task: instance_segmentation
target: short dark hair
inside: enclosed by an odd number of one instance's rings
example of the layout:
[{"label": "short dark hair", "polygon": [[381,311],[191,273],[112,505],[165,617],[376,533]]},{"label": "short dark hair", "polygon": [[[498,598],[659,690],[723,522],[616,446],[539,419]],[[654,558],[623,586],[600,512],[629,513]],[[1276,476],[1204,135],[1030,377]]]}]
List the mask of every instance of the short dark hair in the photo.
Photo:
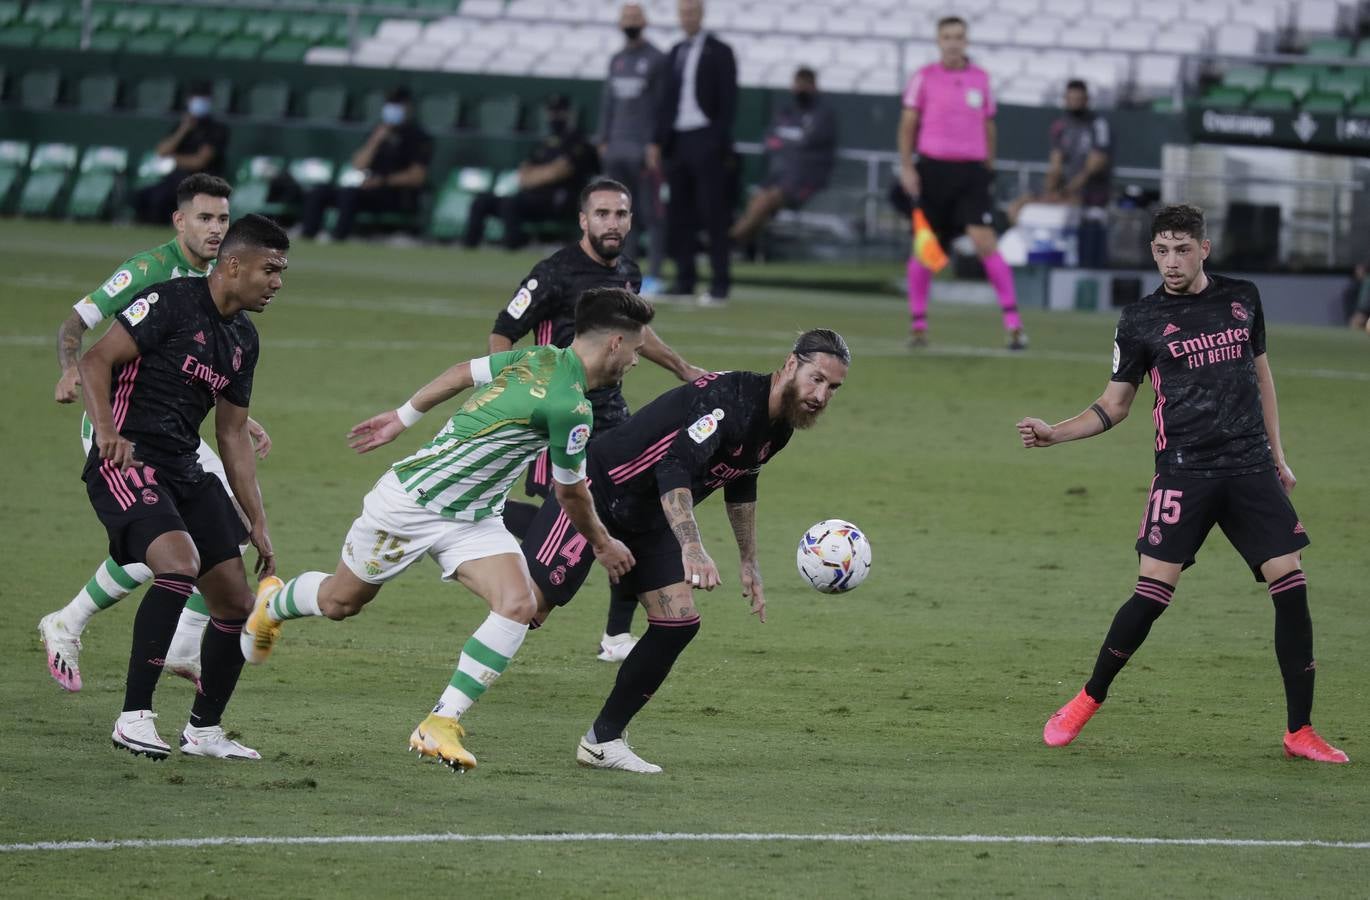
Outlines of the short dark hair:
[{"label": "short dark hair", "polygon": [[632,203],[632,193],[625,185],[618,181],[607,177],[598,177],[590,181],[580,192],[578,204],[578,208],[583,211],[593,193],[604,191],[610,191],[622,193],[628,197],[630,208]]},{"label": "short dark hair", "polygon": [[219,255],[222,260],[240,248],[267,249],[284,252],[290,248],[290,239],[284,230],[273,220],[265,216],[253,213],[244,216],[233,222],[222,240]]},{"label": "short dark hair", "polygon": [[1185,234],[1198,241],[1205,240],[1205,219],[1203,210],[1195,206],[1184,204],[1164,206],[1154,215],[1151,225],[1151,239],[1154,240],[1160,233]]},{"label": "short dark hair", "polygon": [[188,84],[186,95],[188,97],[197,97],[195,96],[208,97],[213,95],[213,86],[211,82],[207,80],[196,80]]},{"label": "short dark hair", "polygon": [[806,81],[811,84],[816,84],[816,73],[811,67],[805,66],[798,67],[794,74],[794,79]]},{"label": "short dark hair", "polygon": [[796,340],[791,353],[802,362],[809,362],[814,354],[825,353],[833,356],[846,365],[851,365],[851,354],[847,344],[840,334],[829,329],[820,328],[804,332]]},{"label": "short dark hair", "polygon": [[408,103],[412,102],[413,96],[412,92],[407,86],[399,85],[389,90],[385,97],[386,102],[397,103]]},{"label": "short dark hair", "polygon": [[232,188],[227,181],[221,178],[201,172],[190,175],[179,182],[176,191],[176,199],[178,207],[189,203],[195,196],[203,194],[209,196],[228,199],[232,193]]},{"label": "short dark hair", "polygon": [[1066,85],[1066,90],[1079,90],[1088,94],[1088,87],[1085,81],[1077,78],[1069,80]]},{"label": "short dark hair", "polygon": [[940,33],[943,28],[948,26],[959,25],[964,28],[968,28],[966,21],[961,17],[957,15],[949,15],[939,19],[936,24],[936,32]]},{"label": "short dark hair", "polygon": [[597,331],[637,331],[649,324],[654,317],[655,311],[650,303],[626,288],[603,287],[586,290],[577,301],[575,311],[575,336]]}]

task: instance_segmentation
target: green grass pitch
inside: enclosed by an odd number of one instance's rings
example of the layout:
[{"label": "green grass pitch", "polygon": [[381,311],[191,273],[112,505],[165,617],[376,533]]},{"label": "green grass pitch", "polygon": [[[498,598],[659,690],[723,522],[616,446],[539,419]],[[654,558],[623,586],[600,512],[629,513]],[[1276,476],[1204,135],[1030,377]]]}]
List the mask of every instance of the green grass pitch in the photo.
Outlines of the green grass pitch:
[{"label": "green grass pitch", "polygon": [[[104,554],[105,540],[79,482],[78,410],[53,404],[55,329],[72,304],[129,253],[165,240],[163,230],[0,222],[0,365],[6,462],[0,663],[0,883],[8,896],[366,897],[448,893],[481,896],[1210,896],[1363,895],[1368,868],[1370,620],[1364,613],[1370,348],[1361,334],[1273,325],[1269,341],[1298,508],[1314,542],[1307,556],[1320,673],[1314,723],[1355,761],[1340,768],[1282,759],[1284,714],[1269,598],[1217,532],[1097,718],[1069,749],[1041,745],[1043,719],[1082,684],[1110,618],[1135,581],[1133,542],[1151,470],[1150,387],[1143,387],[1130,420],[1103,438],[1043,451],[1022,451],[1013,424],[1023,414],[1059,420],[1089,405],[1109,377],[1111,317],[1026,313],[1033,349],[1007,355],[994,309],[933,306],[931,352],[905,350],[906,314],[898,298],[821,290],[822,266],[795,269],[793,289],[741,287],[726,310],[661,307],[657,330],[692,361],[718,370],[778,366],[798,329],[829,325],[847,336],[856,360],[830,411],[763,471],[757,521],[771,621],[758,625],[739,596],[735,550],[719,498],[698,513],[725,586],[702,599],[704,629],[631,730],[635,747],[667,770],[656,778],[578,769],[573,751],[615,675],[593,656],[606,605],[603,574],[528,641],[506,675],[466,718],[479,769],[459,777],[405,753],[407,735],[439,694],[484,607],[424,561],[353,621],[291,623],[272,662],[246,671],[225,723],[265,757],[252,765],[174,757],[157,765],[112,750],[107,739],[119,706],[135,596],[92,621],[81,660],[86,690],[65,696],[47,676],[35,622],[75,593]],[[257,321],[263,341],[252,409],[276,441],[259,474],[283,574],[335,567],[342,535],[382,467],[429,436],[437,416],[372,456],[352,455],[342,437],[355,421],[394,405],[446,365],[482,353],[491,322],[535,256],[300,243],[277,301]],[[874,572],[857,592],[833,598],[808,590],[793,569],[802,529],[829,516],[855,520],[873,539]],[[1250,840],[1256,844],[872,841],[872,835],[1078,837]],[[105,849],[15,849],[37,841],[258,837],[266,844]],[[283,838],[444,834],[509,840],[287,845]],[[167,678],[157,696],[164,738],[176,735],[191,702],[186,684]],[[635,407],[671,385],[670,376],[644,362],[625,386]],[[661,840],[551,840],[554,835],[681,835]],[[742,834],[809,836],[805,840],[698,838]],[[1280,841],[1360,842],[1360,846],[1279,846]]]}]

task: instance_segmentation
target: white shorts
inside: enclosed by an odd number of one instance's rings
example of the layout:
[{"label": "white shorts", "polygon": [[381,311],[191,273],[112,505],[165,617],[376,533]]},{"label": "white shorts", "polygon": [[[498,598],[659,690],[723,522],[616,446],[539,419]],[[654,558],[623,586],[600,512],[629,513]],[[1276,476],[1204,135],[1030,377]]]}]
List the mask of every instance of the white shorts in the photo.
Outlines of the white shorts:
[{"label": "white shorts", "polygon": [[493,516],[474,522],[449,519],[420,505],[404,491],[394,471],[387,471],[363,500],[363,511],[351,526],[342,549],[342,560],[357,577],[370,584],[382,584],[397,576],[425,554],[431,556],[440,567],[442,580],[454,580],[461,563],[507,553],[522,556],[520,545],[504,526],[502,516]]},{"label": "white shorts", "polygon": [[[225,469],[221,460],[205,440],[201,439],[197,449],[197,458],[204,471],[217,477],[237,505],[227,478]],[[88,416],[83,416],[81,436],[83,447],[87,457],[93,445],[93,433],[90,427]]]}]

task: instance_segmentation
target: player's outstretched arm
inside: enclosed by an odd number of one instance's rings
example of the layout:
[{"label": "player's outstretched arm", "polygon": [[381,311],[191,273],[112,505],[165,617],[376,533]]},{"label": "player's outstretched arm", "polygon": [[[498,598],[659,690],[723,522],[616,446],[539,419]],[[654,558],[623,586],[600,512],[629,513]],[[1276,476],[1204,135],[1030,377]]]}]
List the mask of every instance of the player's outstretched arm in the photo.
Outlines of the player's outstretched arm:
[{"label": "player's outstretched arm", "polygon": [[749,601],[752,614],[757,615],[761,624],[766,622],[764,589],[756,556],[755,501],[740,503],[725,503],[726,511],[739,548],[740,562],[740,576],[743,598]]},{"label": "player's outstretched arm", "polygon": [[1126,382],[1111,381],[1103,393],[1090,407],[1070,419],[1051,425],[1038,418],[1024,418],[1017,423],[1018,432],[1025,448],[1047,447],[1066,442],[1091,437],[1102,433],[1125,419],[1136,396],[1137,386]]},{"label": "player's outstretched arm", "polygon": [[376,415],[354,426],[347,436],[350,447],[361,454],[389,443],[406,429],[414,424],[429,410],[475,384],[472,372],[472,360],[454,365],[419,390],[402,407]]},{"label": "player's outstretched arm", "polygon": [[103,459],[109,460],[125,471],[141,464],[134,457],[134,445],[120,435],[114,425],[110,396],[113,367],[132,361],[141,354],[130,333],[121,325],[111,328],[78,362],[79,378],[86,410],[92,421],[94,432],[94,441]]},{"label": "player's outstretched arm", "polygon": [[708,374],[706,370],[688,363],[672,348],[661,339],[649,325],[643,329],[644,339],[641,354],[657,365],[671,372],[682,381],[688,382]]},{"label": "player's outstretched arm", "polygon": [[1278,408],[1273,377],[1266,354],[1262,353],[1254,359],[1257,376],[1265,427],[1280,481],[1287,493],[1292,491],[1296,483],[1296,479],[1286,459],[1281,440]]},{"label": "player's outstretched arm", "polygon": [[251,542],[259,553],[255,569],[260,578],[275,575],[276,566],[259,485],[256,476],[256,457],[248,425],[248,410],[221,397],[216,400],[215,415],[216,441],[233,496],[249,522]]},{"label": "player's outstretched arm", "polygon": [[635,559],[627,546],[610,535],[595,511],[593,499],[585,479],[569,484],[554,479],[554,488],[557,501],[578,533],[586,539],[600,564],[608,571],[611,581],[615,583],[635,565]]},{"label": "player's outstretched arm", "polygon": [[674,488],[661,495],[660,499],[668,522],[681,547],[685,581],[693,587],[710,591],[722,583],[716,565],[704,549],[696,520],[693,513],[693,500],[690,488]]},{"label": "player's outstretched arm", "polygon": [[61,374],[55,390],[55,402],[66,404],[75,402],[79,394],[80,382],[78,363],[84,334],[89,328],[79,313],[73,310],[59,328],[57,336],[57,355]]}]

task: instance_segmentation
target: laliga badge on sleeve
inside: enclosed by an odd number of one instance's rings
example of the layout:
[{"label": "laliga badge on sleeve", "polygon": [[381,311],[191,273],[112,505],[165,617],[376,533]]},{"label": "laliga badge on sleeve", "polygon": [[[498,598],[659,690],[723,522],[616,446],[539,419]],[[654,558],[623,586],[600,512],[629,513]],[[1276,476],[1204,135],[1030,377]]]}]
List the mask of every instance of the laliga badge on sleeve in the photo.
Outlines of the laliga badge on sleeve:
[{"label": "laliga badge on sleeve", "polygon": [[573,427],[569,433],[566,450],[569,455],[573,455],[581,453],[587,446],[591,431],[590,426],[583,423]]}]

